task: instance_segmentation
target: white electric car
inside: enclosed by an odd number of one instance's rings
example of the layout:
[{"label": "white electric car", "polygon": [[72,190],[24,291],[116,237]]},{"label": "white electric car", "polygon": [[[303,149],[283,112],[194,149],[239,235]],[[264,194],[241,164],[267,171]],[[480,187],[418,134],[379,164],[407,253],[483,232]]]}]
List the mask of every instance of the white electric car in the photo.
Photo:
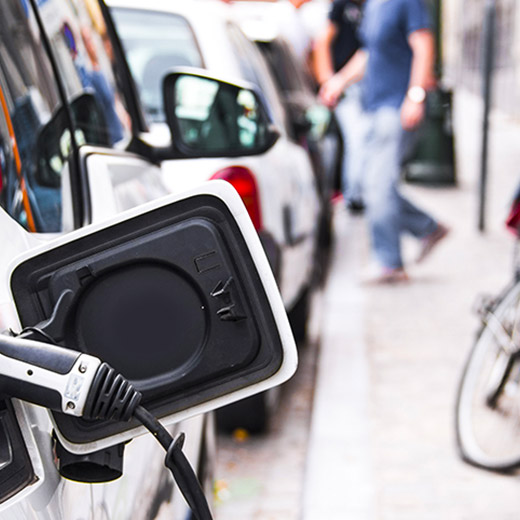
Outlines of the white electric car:
[{"label": "white electric car", "polygon": [[[240,197],[225,183],[211,183],[182,195],[170,196],[159,167],[138,151],[143,146],[136,136],[138,111],[131,96],[122,89],[116,59],[98,3],[72,0],[2,0],[0,8],[0,333],[0,519],[102,520],[168,518],[184,520],[192,516],[164,465],[165,455],[154,438],[135,422],[107,421],[104,417],[123,418],[110,400],[111,416],[100,413],[105,395],[114,397],[110,390],[92,394],[98,388],[104,361],[123,374],[142,395],[141,404],[167,424],[172,435],[182,429],[188,438],[183,449],[204,486],[212,461],[211,415],[206,412],[282,382],[296,369],[295,349],[282,302],[257,235]],[[212,90],[201,109],[210,111],[220,101],[219,92],[242,108],[241,122],[249,127],[248,139],[235,145],[245,154],[264,149],[276,138],[262,104],[253,91],[208,77],[175,75],[164,90],[167,112],[175,113],[184,81],[194,88]]]}]

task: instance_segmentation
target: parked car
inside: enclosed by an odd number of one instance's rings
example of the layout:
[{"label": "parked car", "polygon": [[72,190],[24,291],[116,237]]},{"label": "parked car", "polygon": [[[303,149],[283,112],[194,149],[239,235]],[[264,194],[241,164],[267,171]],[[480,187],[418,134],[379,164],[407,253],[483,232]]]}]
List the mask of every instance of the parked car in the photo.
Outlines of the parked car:
[{"label": "parked car", "polygon": [[139,93],[150,129],[150,140],[170,139],[162,106],[161,88],[163,76],[175,66],[201,68],[218,77],[249,83],[259,88],[271,117],[280,135],[276,143],[262,154],[244,157],[234,153],[232,157],[193,161],[165,160],[162,164],[166,182],[172,191],[209,178],[223,178],[231,182],[249,203],[253,218],[266,249],[286,307],[292,319],[296,338],[304,338],[307,312],[297,312],[302,308],[307,309],[317,236],[317,218],[319,211],[319,198],[311,162],[305,149],[293,139],[283,103],[263,57],[237,26],[227,5],[220,2],[200,0],[196,2],[173,1],[109,0],[108,4],[124,48],[128,64]]},{"label": "parked car", "polygon": [[[162,106],[161,88],[165,75],[172,70],[190,70],[193,75],[202,68],[205,73],[255,87],[263,100],[279,135],[275,143],[260,154],[244,156],[240,153],[229,153],[227,157],[216,157],[212,160],[178,160],[192,137],[180,129],[173,128],[173,148],[170,155],[161,154],[165,182],[174,191],[208,179],[223,179],[233,184],[243,199],[260,236],[278,284],[297,341],[304,342],[309,312],[309,302],[315,278],[320,212],[320,194],[309,153],[293,136],[283,102],[264,58],[254,44],[248,40],[235,23],[228,5],[220,2],[200,0],[193,2],[153,0],[109,0],[110,12],[117,33],[120,38],[131,74],[142,102],[148,127],[147,142],[166,147],[170,144],[172,126]],[[219,425],[227,431],[241,427],[257,432],[265,430],[277,399],[272,392],[219,411],[217,417]],[[195,106],[183,110],[191,113],[191,119],[214,117],[227,118],[225,109],[219,114],[195,114]],[[224,138],[224,133],[211,136],[212,146]],[[202,134],[194,133],[200,145]]]},{"label": "parked car", "polygon": [[[62,520],[169,517],[184,520],[190,512],[164,467],[164,456],[152,435],[143,435],[136,423],[91,422],[69,414],[82,409],[74,404],[90,366],[79,366],[76,378],[67,363],[60,362],[59,375],[46,368],[57,352],[69,359],[76,350],[111,363],[143,394],[142,403],[169,426],[171,432],[187,432],[185,451],[203,484],[211,484],[212,424],[210,410],[285,380],[295,368],[295,350],[281,300],[266,259],[242,202],[228,184],[218,183],[169,198],[161,170],[144,154],[138,154],[138,105],[118,86],[121,82],[114,70],[115,55],[96,4],[64,0],[37,2],[4,1],[0,3],[0,272],[0,357],[0,517]],[[253,91],[210,78],[174,75],[165,91],[167,112],[176,113],[176,93],[184,77],[237,98],[247,98],[257,109],[247,120],[263,137],[261,145],[235,143],[243,155],[264,149],[274,139],[264,107]],[[73,392],[53,384],[70,373]],[[62,346],[51,352],[40,346],[42,341]],[[35,356],[41,349],[52,357]],[[21,332],[31,349],[17,337]],[[208,98],[208,111],[216,100]]]},{"label": "parked car", "polygon": [[332,215],[331,200],[341,186],[341,169],[343,150],[343,139],[333,112],[321,103],[317,95],[317,87],[306,62],[299,58],[293,47],[286,37],[280,25],[278,11],[284,7],[281,2],[269,3],[262,1],[249,1],[233,3],[233,14],[245,35],[258,46],[266,60],[281,96],[288,118],[292,138],[307,149],[311,158],[321,199],[320,233],[322,279],[326,277],[326,265],[332,243]]}]

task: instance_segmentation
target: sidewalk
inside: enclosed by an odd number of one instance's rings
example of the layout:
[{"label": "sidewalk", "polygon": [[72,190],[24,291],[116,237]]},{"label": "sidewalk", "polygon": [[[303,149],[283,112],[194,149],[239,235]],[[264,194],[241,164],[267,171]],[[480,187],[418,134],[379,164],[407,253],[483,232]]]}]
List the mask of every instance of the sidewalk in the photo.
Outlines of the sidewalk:
[{"label": "sidewalk", "polygon": [[[457,138],[458,186],[453,188],[405,186],[412,199],[452,228],[450,236],[424,265],[410,267],[411,284],[395,287],[365,287],[358,283],[360,270],[368,261],[369,250],[364,220],[350,217],[342,208],[337,208],[336,223],[337,242],[330,283],[324,293],[322,337],[303,500],[303,520],[511,520],[520,518],[520,481],[518,477],[504,477],[472,468],[458,460],[454,439],[453,412],[456,387],[461,368],[479,323],[471,310],[476,295],[483,292],[495,293],[505,285],[510,275],[513,242],[503,225],[510,199],[520,177],[520,125],[499,114],[493,113],[486,234],[477,232],[477,198],[480,150],[481,107],[479,100],[460,92],[455,99],[455,125]],[[405,255],[414,258],[416,243],[405,242]]]}]

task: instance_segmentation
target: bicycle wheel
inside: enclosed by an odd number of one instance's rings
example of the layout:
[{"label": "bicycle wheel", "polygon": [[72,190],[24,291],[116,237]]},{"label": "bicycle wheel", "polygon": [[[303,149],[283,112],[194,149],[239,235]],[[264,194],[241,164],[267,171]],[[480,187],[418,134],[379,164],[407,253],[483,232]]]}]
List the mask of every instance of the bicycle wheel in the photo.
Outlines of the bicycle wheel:
[{"label": "bicycle wheel", "polygon": [[520,283],[516,283],[505,293],[485,316],[483,326],[466,362],[459,386],[456,404],[456,431],[458,448],[463,459],[472,464],[490,470],[505,472],[510,471],[520,466],[520,298]]}]

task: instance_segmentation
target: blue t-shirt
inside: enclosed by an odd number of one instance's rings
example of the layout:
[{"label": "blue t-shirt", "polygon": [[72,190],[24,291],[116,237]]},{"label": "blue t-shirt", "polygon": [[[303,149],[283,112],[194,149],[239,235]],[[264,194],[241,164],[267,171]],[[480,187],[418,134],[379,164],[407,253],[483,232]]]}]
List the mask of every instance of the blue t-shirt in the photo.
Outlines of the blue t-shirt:
[{"label": "blue t-shirt", "polygon": [[390,107],[399,108],[404,100],[409,84],[412,56],[412,52],[408,42],[409,35],[418,30],[431,28],[429,13],[423,0],[367,0],[360,30],[360,34],[363,48],[368,52],[368,60],[362,86],[363,94],[363,108],[367,111],[374,111],[382,107]]}]

